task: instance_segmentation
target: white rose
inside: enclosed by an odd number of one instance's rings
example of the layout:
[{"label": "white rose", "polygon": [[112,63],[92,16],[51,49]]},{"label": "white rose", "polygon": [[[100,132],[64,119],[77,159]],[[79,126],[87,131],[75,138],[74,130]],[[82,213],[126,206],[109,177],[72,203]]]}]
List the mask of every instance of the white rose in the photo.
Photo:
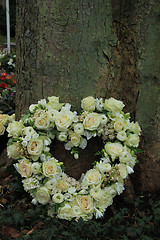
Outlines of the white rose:
[{"label": "white rose", "polygon": [[111,196],[109,192],[104,189],[103,191],[102,189],[102,196],[98,202],[97,204],[99,207],[99,208],[104,210],[113,203],[113,198],[112,194]]},{"label": "white rose", "polygon": [[106,99],[104,105],[104,109],[110,111],[114,113],[119,112],[122,110],[125,105],[124,105],[122,101],[117,100],[111,97],[112,98],[107,99],[109,100]]},{"label": "white rose", "polygon": [[69,185],[66,181],[66,180],[65,180],[62,179],[58,180],[56,185],[57,189],[61,191],[62,192],[66,192],[68,190],[69,186]]},{"label": "white rose", "polygon": [[130,125],[130,130],[135,133],[135,134],[140,135],[141,131],[141,129],[137,121],[136,123],[132,122],[131,122]]},{"label": "white rose", "polygon": [[5,126],[7,126],[9,119],[9,115],[7,114],[0,114],[0,123]]},{"label": "white rose", "polygon": [[95,109],[96,103],[96,99],[95,99],[91,96],[89,96],[85,98],[81,101],[81,106],[83,110],[88,111],[94,111]]},{"label": "white rose", "polygon": [[128,173],[126,165],[122,163],[121,163],[117,165],[118,167],[118,169],[120,173],[120,175],[123,179],[127,177],[128,175]]},{"label": "white rose", "polygon": [[22,133],[22,129],[24,128],[24,124],[23,126],[22,122],[12,121],[14,122],[9,123],[9,124],[7,128],[8,129],[6,129],[9,134],[8,133],[8,137],[17,137],[21,135]]},{"label": "white rose", "polygon": [[128,163],[131,159],[131,155],[129,151],[125,150],[120,154],[119,159],[119,161],[122,163]]},{"label": "white rose", "polygon": [[54,178],[46,182],[45,186],[50,190],[57,188],[56,187],[56,178],[55,180]]},{"label": "white rose", "polygon": [[52,198],[52,201],[56,203],[62,203],[64,200],[64,195],[60,193],[55,193]]},{"label": "white rose", "polygon": [[97,201],[101,199],[103,193],[101,188],[91,188],[90,193],[91,197],[92,197]]},{"label": "white rose", "polygon": [[43,162],[42,169],[43,167],[43,174],[47,177],[53,177],[57,171],[58,167],[57,169],[57,164],[55,160],[55,159],[52,158],[46,162]]},{"label": "white rose", "polygon": [[13,142],[13,144],[8,146],[7,147],[7,154],[10,158],[17,159],[20,157],[19,154],[19,146],[18,142]]},{"label": "white rose", "polygon": [[66,110],[63,110],[57,114],[55,122],[56,125],[58,130],[61,131],[67,131],[71,124],[72,124],[74,117],[74,116],[73,112],[72,112],[68,110],[64,111]]},{"label": "white rose", "polygon": [[57,217],[61,219],[65,219],[68,220],[72,219],[74,215],[72,207],[71,208],[70,204],[66,203],[64,206],[59,208],[58,211]]},{"label": "white rose", "polygon": [[33,113],[35,109],[38,105],[39,104],[32,104],[29,106],[29,110],[32,114]]},{"label": "white rose", "polygon": [[5,132],[5,128],[1,122],[0,124],[0,135],[3,135]]},{"label": "white rose", "polygon": [[43,114],[43,115],[36,118],[35,121],[35,126],[38,130],[39,129],[45,130],[49,128],[49,126],[50,122],[46,115]]},{"label": "white rose", "polygon": [[91,131],[96,130],[100,124],[100,118],[99,114],[95,113],[89,113],[85,118],[83,122],[84,128]]},{"label": "white rose", "polygon": [[78,195],[76,198],[78,204],[81,209],[86,213],[91,213],[93,210],[93,201],[90,195]]},{"label": "white rose", "polygon": [[119,143],[114,143],[108,142],[110,143],[106,143],[104,147],[106,152],[112,157],[112,161],[113,160],[121,154],[123,150],[123,146]]},{"label": "white rose", "polygon": [[48,98],[49,102],[55,103],[59,103],[59,97],[53,96],[49,97]]},{"label": "white rose", "polygon": [[84,131],[84,129],[83,124],[79,123],[75,124],[74,128],[74,132],[80,135],[82,135]]},{"label": "white rose", "polygon": [[136,134],[130,134],[126,139],[125,144],[129,146],[138,147],[139,143],[140,140],[138,135]]},{"label": "white rose", "polygon": [[96,167],[100,172],[104,173],[105,172],[109,172],[111,169],[112,168],[110,163],[105,163],[101,162],[96,164]]},{"label": "white rose", "polygon": [[121,141],[125,141],[127,137],[126,132],[124,131],[119,131],[117,135],[117,139]]},{"label": "white rose", "polygon": [[81,140],[81,136],[79,134],[72,132],[70,135],[70,139],[71,145],[76,146],[76,147],[79,146]]},{"label": "white rose", "polygon": [[84,138],[82,138],[79,145],[80,148],[85,149],[87,145],[87,140]]},{"label": "white rose", "polygon": [[32,155],[40,155],[43,149],[43,143],[41,139],[36,138],[32,138],[29,142],[27,148],[29,154]]},{"label": "white rose", "polygon": [[36,162],[32,164],[32,173],[36,174],[40,172],[41,164],[41,163]]},{"label": "white rose", "polygon": [[39,188],[38,189],[36,193],[36,198],[39,203],[43,205],[47,204],[50,200],[50,197],[49,190],[44,186]]},{"label": "white rose", "polygon": [[117,132],[124,130],[128,129],[127,128],[127,121],[125,119],[118,117],[115,119],[114,128]]},{"label": "white rose", "polygon": [[82,180],[82,185],[87,186],[92,185],[96,185],[100,183],[101,179],[101,175],[99,171],[95,169],[90,169],[84,176]]},{"label": "white rose", "polygon": [[24,159],[23,159],[19,161],[19,163],[14,164],[14,166],[18,172],[19,172],[21,176],[27,178],[25,177],[30,177],[32,173],[32,171],[31,166],[32,166],[31,162],[28,161],[30,160]]}]

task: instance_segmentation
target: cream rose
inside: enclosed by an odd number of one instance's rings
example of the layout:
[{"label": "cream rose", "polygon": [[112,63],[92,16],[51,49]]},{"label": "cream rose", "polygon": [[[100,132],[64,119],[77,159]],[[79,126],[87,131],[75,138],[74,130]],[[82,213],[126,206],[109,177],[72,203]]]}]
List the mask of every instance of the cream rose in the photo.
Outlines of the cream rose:
[{"label": "cream rose", "polygon": [[56,187],[62,192],[64,192],[68,190],[69,186],[69,185],[65,180],[61,179],[57,181]]},{"label": "cream rose", "polygon": [[96,99],[95,99],[91,96],[89,96],[85,98],[81,101],[81,106],[83,110],[88,111],[94,111],[96,106]]},{"label": "cream rose", "polygon": [[71,206],[69,206],[71,205],[67,203],[63,206],[65,207],[61,207],[58,209],[58,213],[57,217],[61,219],[65,219],[68,220],[73,218],[74,216],[73,210]]},{"label": "cream rose", "polygon": [[139,143],[140,140],[138,135],[136,134],[130,134],[127,138],[125,142],[125,144],[129,146],[138,147]]},{"label": "cream rose", "polygon": [[114,128],[117,132],[119,132],[123,130],[126,130],[127,128],[127,121],[124,119],[119,117],[115,119]]},{"label": "cream rose", "polygon": [[101,188],[91,188],[90,193],[91,197],[95,199],[96,201],[100,200],[103,194],[103,193]]},{"label": "cream rose", "polygon": [[99,207],[100,208],[104,210],[113,203],[113,196],[109,194],[109,193],[104,190],[102,190],[102,196],[100,200],[99,200],[97,204]]},{"label": "cream rose", "polygon": [[71,124],[72,124],[74,117],[74,116],[73,112],[72,112],[68,110],[63,110],[57,114],[55,122],[56,126],[59,131],[67,131]]},{"label": "cream rose", "polygon": [[107,99],[109,100],[106,99],[104,105],[104,109],[110,111],[114,113],[119,112],[122,110],[125,105],[124,105],[122,101],[117,100],[111,97],[112,98]]},{"label": "cream rose", "polygon": [[112,161],[113,160],[121,154],[123,150],[123,146],[119,143],[113,143],[110,142],[106,143],[104,147],[106,152],[112,157]]},{"label": "cream rose", "polygon": [[128,173],[126,165],[122,163],[121,163],[117,165],[118,167],[118,169],[120,173],[120,175],[123,179],[127,177],[128,175]]},{"label": "cream rose", "polygon": [[25,159],[23,159],[19,161],[19,163],[14,164],[14,166],[18,172],[19,172],[21,176],[27,178],[25,177],[30,177],[32,173],[32,167],[31,169],[32,165],[30,161],[29,163],[29,160]]},{"label": "cream rose", "polygon": [[32,155],[40,155],[43,149],[43,141],[41,139],[37,138],[32,138],[29,142],[27,148],[29,154]]},{"label": "cream rose", "polygon": [[125,141],[127,137],[127,136],[125,131],[121,131],[117,133],[117,139],[121,141]]},{"label": "cream rose", "polygon": [[96,185],[100,183],[101,179],[101,175],[99,171],[95,169],[90,169],[85,175],[82,180],[82,185],[86,186],[91,185]]},{"label": "cream rose", "polygon": [[10,158],[17,159],[20,157],[19,154],[19,149],[20,151],[19,147],[19,143],[17,142],[13,142],[13,144],[8,146],[7,149],[7,153]]},{"label": "cream rose", "polygon": [[132,122],[131,122],[130,125],[130,130],[135,133],[135,134],[140,135],[141,131],[141,129],[137,121],[136,123]]},{"label": "cream rose", "polygon": [[1,122],[0,125],[0,135],[3,135],[5,132],[5,128],[3,124]]},{"label": "cream rose", "polygon": [[39,203],[43,205],[47,204],[50,200],[50,197],[49,190],[44,186],[39,188],[38,189],[36,193],[36,198]]},{"label": "cream rose", "polygon": [[38,104],[32,104],[29,106],[29,110],[32,114],[37,106],[38,108]]},{"label": "cream rose", "polygon": [[81,141],[81,136],[79,134],[72,132],[70,135],[70,141],[71,145],[76,146],[76,147],[79,146],[79,145]]},{"label": "cream rose", "polygon": [[0,123],[5,126],[8,124],[9,119],[9,115],[5,114],[0,114]]},{"label": "cream rose", "polygon": [[57,171],[57,164],[55,160],[56,159],[51,158],[51,159],[45,162],[44,161],[42,166],[43,170],[43,174],[47,177],[53,177]]},{"label": "cream rose", "polygon": [[80,195],[76,197],[77,202],[80,208],[86,213],[90,213],[92,212],[94,207],[93,206],[93,201],[90,195]]},{"label": "cream rose", "polygon": [[8,137],[17,137],[21,135],[22,134],[22,130],[24,127],[23,123],[22,122],[14,121],[10,123],[9,124],[6,130],[7,130],[8,134]]},{"label": "cream rose", "polygon": [[83,122],[83,125],[85,129],[92,131],[97,129],[100,124],[100,118],[99,114],[95,113],[89,113],[85,118]]},{"label": "cream rose", "polygon": [[37,117],[35,120],[35,126],[37,129],[41,129],[44,130],[48,129],[50,123],[49,119],[48,119],[46,114],[42,114],[42,116]]},{"label": "cream rose", "polygon": [[52,97],[48,97],[49,102],[46,104],[53,109],[58,110],[59,111],[62,107],[64,104],[65,103],[59,103],[59,97],[53,96]]}]

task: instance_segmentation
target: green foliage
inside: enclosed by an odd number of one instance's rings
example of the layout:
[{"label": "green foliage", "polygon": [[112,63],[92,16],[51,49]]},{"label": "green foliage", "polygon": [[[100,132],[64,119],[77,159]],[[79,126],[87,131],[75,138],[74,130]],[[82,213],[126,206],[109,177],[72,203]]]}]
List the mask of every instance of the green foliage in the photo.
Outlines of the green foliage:
[{"label": "green foliage", "polygon": [[[5,181],[0,190],[0,213],[0,226],[2,226],[15,229],[19,235],[15,238],[18,240],[40,240],[38,239],[49,240],[55,239],[58,240],[94,240],[92,239],[101,240],[128,240],[132,239],[139,240],[149,240],[156,239],[160,234],[159,224],[160,218],[160,200],[157,193],[153,198],[150,194],[135,197],[134,204],[128,204],[126,207],[126,202],[123,202],[123,198],[122,196],[115,198],[112,208],[108,208],[103,219],[91,220],[86,222],[81,219],[77,222],[73,220],[69,222],[69,221],[52,218],[47,216],[47,209],[45,206],[35,205],[31,204],[31,198],[23,189],[22,183],[18,180],[19,174],[14,169],[13,164],[5,170],[13,176],[15,176]],[[0,239],[4,240],[9,239],[14,239],[11,234],[10,238],[4,234],[0,227]],[[7,203],[3,205],[4,199],[6,199]]]}]

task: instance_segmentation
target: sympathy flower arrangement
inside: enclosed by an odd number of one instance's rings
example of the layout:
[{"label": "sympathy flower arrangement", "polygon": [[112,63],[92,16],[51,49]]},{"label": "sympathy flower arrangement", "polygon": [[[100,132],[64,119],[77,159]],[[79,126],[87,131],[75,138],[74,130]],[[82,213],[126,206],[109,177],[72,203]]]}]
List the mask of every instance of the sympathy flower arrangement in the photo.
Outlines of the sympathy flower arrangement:
[{"label": "sympathy flower arrangement", "polygon": [[4,135],[5,132],[7,127],[8,127],[8,124],[14,121],[15,121],[15,114],[13,114],[10,116],[7,114],[0,114],[0,136]]},{"label": "sympathy flower arrangement", "polygon": [[9,53],[4,50],[1,50],[0,53],[0,70],[4,71],[5,70],[7,74],[14,73],[15,71],[16,55],[14,52]]},{"label": "sympathy flower arrangement", "polygon": [[[113,98],[105,99],[96,99],[91,96],[84,98],[81,102],[82,112],[79,116],[76,112],[71,112],[71,105],[68,103],[64,104],[59,102],[59,97],[48,97],[48,102],[44,99],[35,104],[31,105],[27,114],[22,115],[21,120],[9,123],[7,130],[9,138],[7,152],[8,150],[8,156],[18,161],[14,165],[16,169],[22,177],[22,181],[25,191],[29,192],[33,199],[31,203],[36,204],[48,205],[48,215],[52,217],[56,216],[61,219],[70,220],[74,218],[77,220],[81,217],[85,220],[102,217],[107,207],[111,205],[115,196],[122,193],[124,189],[124,179],[127,178],[128,174],[133,173],[133,168],[137,161],[137,148],[139,144],[140,138],[139,138],[141,130],[138,123],[131,122],[129,113],[124,113],[122,110],[124,106],[123,102]],[[77,162],[79,157],[78,148],[83,149],[87,147],[87,141],[96,136],[103,138],[104,146],[101,152],[101,156],[99,161],[95,163],[94,167],[82,175],[79,181],[67,175],[63,170],[63,163],[54,158],[50,152],[50,145],[53,139],[55,138],[64,143],[65,150],[70,150]]]},{"label": "sympathy flower arrangement", "polygon": [[1,72],[0,75],[0,111],[1,113],[12,114],[14,112],[15,108],[15,104],[16,86],[15,75],[8,74],[5,72]]}]

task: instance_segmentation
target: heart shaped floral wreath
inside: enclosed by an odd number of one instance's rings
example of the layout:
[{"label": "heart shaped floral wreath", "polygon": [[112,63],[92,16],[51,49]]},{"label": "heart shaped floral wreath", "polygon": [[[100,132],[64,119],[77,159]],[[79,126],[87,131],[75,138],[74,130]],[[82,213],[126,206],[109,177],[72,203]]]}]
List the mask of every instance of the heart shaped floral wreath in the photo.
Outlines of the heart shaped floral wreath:
[{"label": "heart shaped floral wreath", "polygon": [[[33,199],[31,203],[36,204],[48,205],[48,215],[52,217],[56,216],[61,219],[71,220],[73,217],[77,220],[81,217],[85,220],[91,219],[94,215],[97,218],[102,217],[107,207],[112,204],[114,196],[121,194],[124,189],[124,179],[131,173],[133,173],[133,168],[137,161],[137,148],[139,144],[139,137],[141,130],[138,123],[130,122],[130,114],[122,111],[124,104],[120,101],[113,98],[105,99],[96,99],[91,96],[85,98],[81,101],[82,113],[78,115],[70,110],[72,106],[68,103],[64,104],[59,102],[59,97],[48,97],[48,102],[44,99],[35,104],[31,105],[27,114],[22,115],[21,120],[10,122],[7,128],[9,139],[7,151],[10,157],[19,161],[13,164],[23,179],[22,181],[25,191],[29,192]],[[87,145],[87,141],[96,136],[102,137],[104,143],[104,147],[100,152],[101,154],[100,161],[95,163],[93,168],[82,174],[79,181],[67,175],[63,170],[63,163],[60,162],[51,155],[49,146],[54,138],[64,143],[65,149],[71,151],[75,159],[79,159],[78,150],[80,148],[84,149]]]}]

